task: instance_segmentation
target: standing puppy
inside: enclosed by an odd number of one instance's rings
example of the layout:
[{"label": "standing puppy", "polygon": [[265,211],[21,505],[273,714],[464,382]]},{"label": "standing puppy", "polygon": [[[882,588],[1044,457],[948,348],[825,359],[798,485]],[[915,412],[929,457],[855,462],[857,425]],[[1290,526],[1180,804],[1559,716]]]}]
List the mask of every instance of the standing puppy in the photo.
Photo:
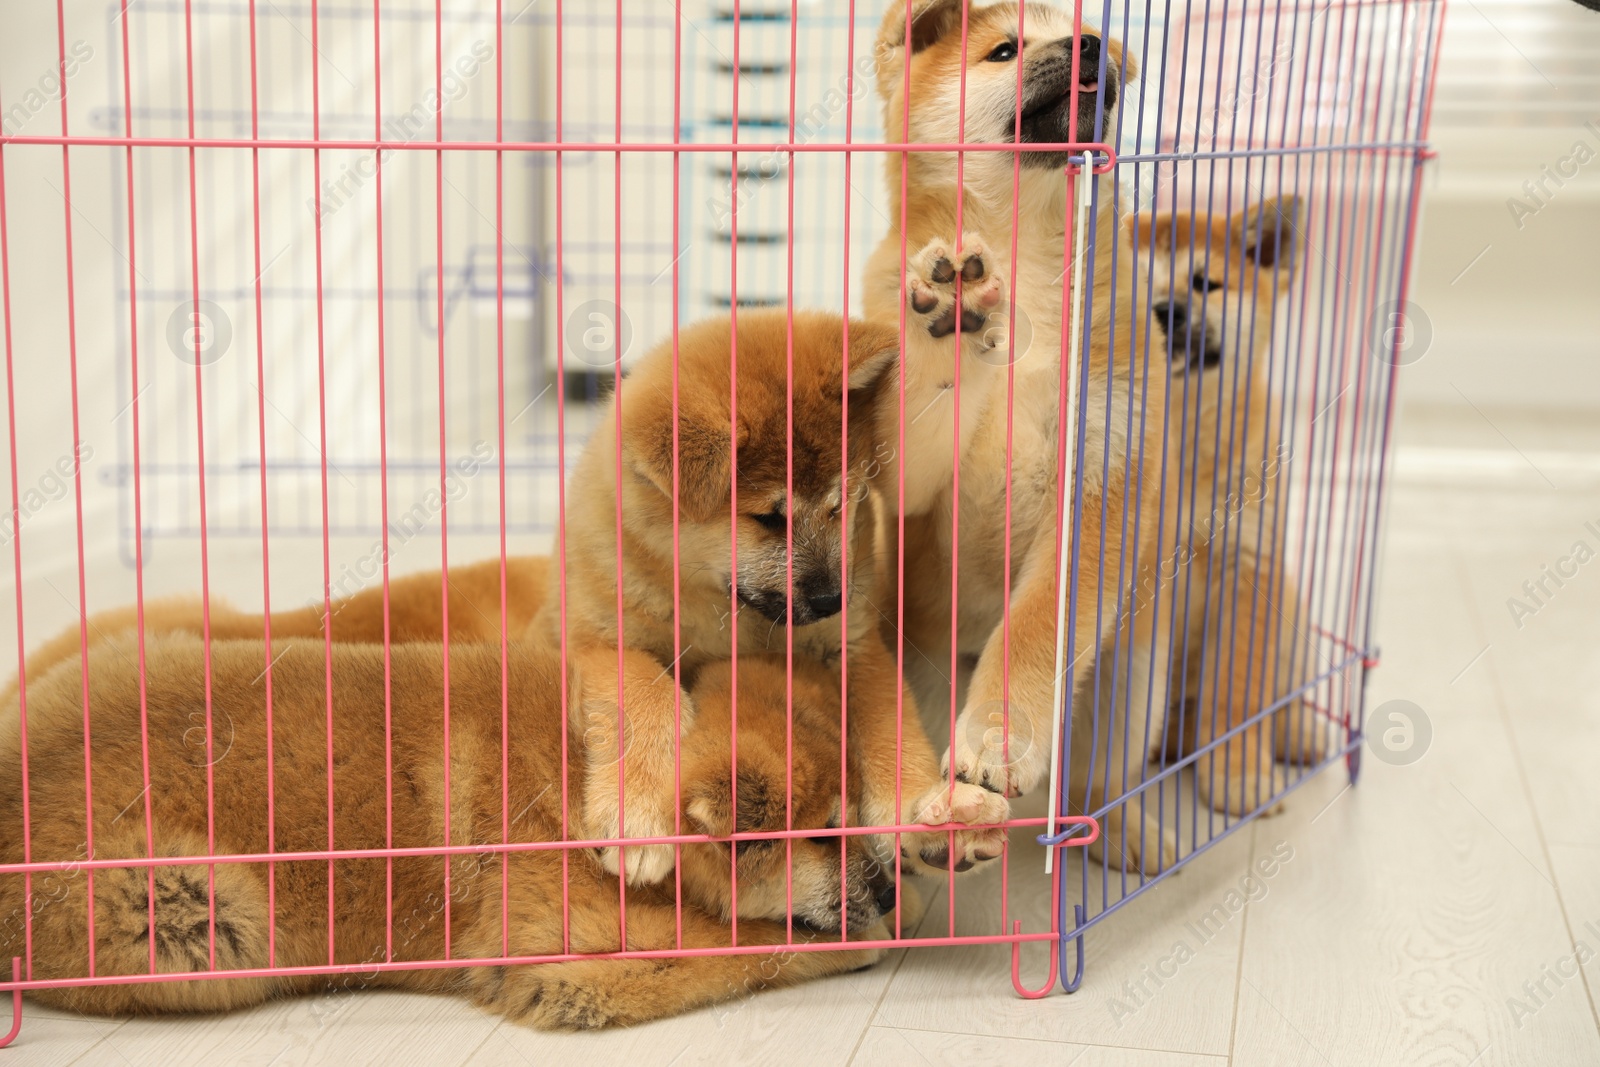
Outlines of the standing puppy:
[{"label": "standing puppy", "polygon": [[[954,153],[921,152],[887,157],[892,226],[866,268],[866,308],[871,319],[899,324],[904,300],[906,653],[919,694],[934,715],[951,707],[951,552],[958,551],[957,652],[975,667],[948,756],[960,778],[1015,797],[1043,784],[1049,770],[1056,676],[1058,449],[1067,302],[1063,279],[1068,250],[1065,154],[1051,151],[969,153],[959,176]],[[1130,65],[1119,46],[1086,26],[1074,36],[1071,13],[1041,4],[1002,3],[964,11],[960,0],[911,0],[909,35],[906,7],[892,4],[878,37],[878,83],[891,142],[1050,143],[1095,141],[1097,115],[1110,132]],[[1085,178],[1095,182],[1094,255],[1086,285],[1089,346],[1078,467],[1082,471],[1081,522],[1069,528],[1064,549],[1075,560],[1076,599],[1067,624],[1078,673],[1109,628],[1131,576],[1126,560],[1154,535],[1155,523],[1134,524],[1135,513],[1154,514],[1162,412],[1166,374],[1147,350],[1142,295],[1114,208],[1111,177]],[[883,404],[884,439],[897,440],[899,408]],[[955,500],[951,470],[959,416],[960,498]],[[1119,836],[1120,812],[1113,810],[1105,830]],[[954,410],[957,362],[960,366],[960,411]],[[1096,808],[1104,797],[1097,787],[1085,801]],[[1088,753],[1087,736],[1074,739],[1074,751]]]}]

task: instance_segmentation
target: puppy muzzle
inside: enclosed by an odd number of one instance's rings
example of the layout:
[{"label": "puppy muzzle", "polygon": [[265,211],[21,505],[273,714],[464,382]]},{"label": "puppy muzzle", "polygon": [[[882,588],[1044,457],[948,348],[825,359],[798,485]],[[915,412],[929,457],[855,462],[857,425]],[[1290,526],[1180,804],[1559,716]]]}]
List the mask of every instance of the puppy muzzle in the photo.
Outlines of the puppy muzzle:
[{"label": "puppy muzzle", "polygon": [[[1120,87],[1116,67],[1105,66],[1103,93],[1101,87],[1104,51],[1099,37],[1086,35],[1077,39],[1078,65],[1076,84],[1072,76],[1074,38],[1063,38],[1025,51],[1023,110],[1020,123],[1020,143],[1057,143],[1072,140],[1072,99],[1076,87],[1077,105],[1077,141],[1094,140],[1096,119],[1102,112],[1108,121],[1118,99]],[[1058,169],[1068,161],[1064,153],[1030,152],[1023,155],[1023,166]],[[1014,135],[1018,124],[1014,117],[1008,125],[1008,135]]]},{"label": "puppy muzzle", "polygon": [[1221,361],[1220,345],[1213,341],[1207,322],[1190,319],[1188,305],[1180,301],[1161,301],[1151,305],[1154,321],[1169,342],[1169,357],[1174,374],[1179,374],[1186,370],[1202,370],[1218,365]]}]

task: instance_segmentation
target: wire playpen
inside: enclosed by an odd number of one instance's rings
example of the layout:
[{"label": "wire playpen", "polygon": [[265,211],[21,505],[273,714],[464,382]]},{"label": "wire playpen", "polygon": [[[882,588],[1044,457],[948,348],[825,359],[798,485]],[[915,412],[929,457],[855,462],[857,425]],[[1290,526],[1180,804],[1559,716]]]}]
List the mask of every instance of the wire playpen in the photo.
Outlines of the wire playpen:
[{"label": "wire playpen", "polygon": [[[637,360],[700,318],[789,309],[864,313],[872,248],[907,225],[891,186],[919,153],[951,160],[952,177],[983,155],[1017,163],[1036,150],[1060,153],[1059,275],[1047,278],[1060,345],[1041,323],[1030,342],[1015,300],[991,313],[1004,368],[1046,360],[1061,389],[1053,568],[1060,576],[1048,811],[1001,823],[1047,848],[1004,847],[999,883],[941,873],[949,907],[999,886],[999,922],[891,945],[1009,943],[1017,991],[1032,997],[1083,978],[1083,934],[1337,760],[1358,776],[1396,371],[1411,341],[1406,311],[1443,7],[1441,0],[1257,0],[1072,5],[1072,39],[1119,42],[1084,80],[1090,53],[1074,46],[1071,103],[1097,98],[1092,128],[1055,143],[891,141],[878,92],[886,7],[851,0],[381,3],[164,0],[106,3],[24,4],[1,108],[0,203],[17,664],[54,629],[69,627],[86,664],[94,610],[183,590],[254,607],[327,605],[405,572],[568,550],[561,534],[581,485],[562,482]],[[164,846],[158,821],[139,856],[95,850],[100,811],[152,817],[138,797],[96,798],[87,755],[81,853],[41,856],[31,846],[38,807],[0,832],[21,844],[0,875],[27,882],[21,913],[5,920],[21,992],[99,984],[341,974],[671,955],[656,949],[371,959],[335,958],[331,910],[326,962],[231,969],[208,963],[136,973],[83,972],[62,974],[33,932],[48,881],[90,883],[99,870],[206,869],[315,863],[340,862],[515,854],[509,836],[352,850],[328,835],[326,848],[254,855]],[[903,526],[883,639],[905,671],[905,576],[971,596],[957,552],[936,578],[907,562]],[[949,640],[925,657],[948,666],[949,712],[928,715],[934,748],[944,750],[975,655]],[[1008,885],[1049,879],[1051,928],[1025,932],[1007,911]],[[1091,457],[1116,453],[1139,487],[1097,509]],[[1008,703],[975,746],[1000,763],[1015,760]],[[1045,985],[1027,988],[1017,961],[1032,942],[1052,947]],[[962,524],[998,523],[1011,557],[1009,457],[1002,516],[952,509]],[[642,843],[576,831],[558,852]],[[911,833],[909,825],[832,827],[818,837]],[[30,677],[23,679],[0,730],[26,723]],[[1165,380],[1164,398],[1108,386],[1153,375]],[[1084,545],[1121,540],[1114,567],[1083,558]],[[209,690],[200,726],[209,766],[218,736]],[[1096,333],[1119,304],[1144,327]],[[1092,648],[1075,642],[1067,617],[1096,619]],[[680,847],[717,838],[681,830],[648,841]],[[39,764],[22,734],[12,775]],[[1016,277],[1016,241],[989,251]],[[794,829],[720,839],[793,841]],[[1095,293],[1120,268],[1135,287]],[[905,41],[928,4],[905,5]],[[968,10],[959,11],[959,54],[967,58]],[[785,951],[822,949],[791,930]],[[1126,451],[1154,431],[1160,454]],[[773,951],[737,942],[705,954]]]}]

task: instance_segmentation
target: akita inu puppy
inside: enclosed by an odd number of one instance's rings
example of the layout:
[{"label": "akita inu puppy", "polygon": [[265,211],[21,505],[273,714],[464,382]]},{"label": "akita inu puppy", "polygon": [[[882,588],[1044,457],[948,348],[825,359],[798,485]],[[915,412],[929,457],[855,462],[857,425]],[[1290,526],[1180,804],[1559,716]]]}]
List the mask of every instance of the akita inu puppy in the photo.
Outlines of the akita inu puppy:
[{"label": "akita inu puppy", "polygon": [[[467,851],[441,856],[252,862],[99,868],[92,873],[94,974],[106,976],[253,968],[351,965],[350,972],[46,989],[38,998],[73,1011],[106,1014],[227,1010],[286,995],[382,988],[465,995],[487,1009],[543,1028],[589,1028],[651,1020],[754,991],[861,968],[880,958],[881,948],[381,970],[379,963],[789,944],[820,941],[889,939],[884,917],[897,903],[892,873],[870,856],[862,837],[836,834],[842,822],[861,825],[854,793],[841,808],[839,681],[831,671],[796,661],[791,761],[787,756],[784,664],[753,656],[740,664],[737,775],[731,749],[733,684],[727,664],[704,668],[686,704],[679,833],[712,838],[681,847],[681,928],[672,884],[627,890],[624,946],[618,884],[591,850]],[[449,778],[442,738],[444,681],[440,646],[398,645],[391,650],[393,684],[386,700],[381,646],[341,643],[333,649],[333,822],[329,823],[323,651],[293,648],[274,666],[272,823],[268,814],[268,742],[261,642],[222,641],[211,645],[213,746],[205,747],[204,643],[185,634],[149,638],[143,685],[130,634],[91,649],[88,686],[93,776],[93,860],[146,857],[148,831],[158,857],[584,841],[575,810],[585,792],[615,790],[616,755],[571,735],[566,779],[561,778],[562,678],[557,654],[523,644],[509,660],[509,752],[502,754],[502,671],[497,647],[460,646],[451,657]],[[28,685],[30,859],[70,865],[34,875],[29,896],[21,874],[0,874],[1,956],[21,955],[31,918],[33,979],[72,978],[90,973],[86,846],[83,683],[77,663],[63,663]],[[0,863],[24,861],[18,704],[0,710]],[[624,654],[625,697],[634,714],[672,717],[676,687],[649,655]],[[616,699],[615,655],[576,661],[567,682],[576,702],[605,704]],[[794,827],[814,836],[730,841],[730,835]],[[149,766],[147,797],[140,720],[146,710]],[[908,926],[921,906],[909,895],[900,902]]]},{"label": "akita inu puppy", "polygon": [[[705,665],[731,657],[736,630],[740,655],[785,651],[785,626],[792,622],[795,659],[837,666],[842,645],[839,614],[849,612],[849,735],[862,769],[862,817],[868,825],[999,823],[1010,814],[1006,800],[965,782],[949,790],[910,693],[903,694],[904,720],[896,714],[901,690],[869,596],[884,579],[872,548],[883,478],[874,411],[899,349],[896,329],[852,321],[848,359],[843,349],[843,321],[838,315],[798,311],[793,317],[793,497],[787,495],[789,463],[788,324],[784,311],[742,311],[737,322],[737,435],[733,431],[733,323],[726,316],[687,327],[678,336],[678,470],[673,478],[672,343],[664,342],[642,358],[623,381],[621,433],[609,404],[571,478],[567,512],[565,600],[560,569],[541,557],[514,557],[506,561],[506,628],[510,636],[557,645],[564,629],[572,653],[621,647],[651,653],[670,673],[675,654],[686,686]],[[591,832],[598,837],[661,836],[673,822],[671,719],[630,713],[625,727],[635,735],[624,764],[626,831],[618,832],[616,797],[591,796]],[[382,588],[375,587],[333,604],[326,629],[335,641],[440,641],[444,594],[438,572],[397,578],[389,589],[387,631]],[[501,561],[490,560],[451,569],[448,605],[452,647],[501,639]],[[991,828],[902,834],[903,857],[910,870],[965,869],[999,855],[1005,831]],[[145,605],[145,632],[202,632],[201,604],[193,600],[165,600]],[[324,639],[324,611],[313,607],[272,614],[272,639]],[[629,882],[655,882],[672,870],[672,847],[648,845],[626,850]],[[263,618],[213,603],[209,620],[212,638],[261,638]],[[78,655],[79,630],[74,626],[28,657],[29,678]],[[133,607],[90,617],[90,642],[137,625]],[[623,589],[617,592],[617,442],[621,439]],[[842,475],[843,404],[849,394],[849,484]],[[679,595],[674,599],[673,492],[678,494]],[[601,746],[615,746],[603,721],[586,730]],[[892,861],[892,838],[873,841],[886,864]],[[794,549],[791,604],[788,548],[791,525]],[[736,459],[738,516],[732,513]]]},{"label": "akita inu puppy", "polygon": [[[1273,759],[1317,762],[1326,751],[1327,732],[1300,698],[1305,684],[1321,670],[1311,620],[1286,556],[1289,514],[1282,483],[1286,453],[1279,429],[1288,425],[1283,360],[1272,344],[1304,241],[1299,197],[1268,198],[1230,217],[1146,212],[1128,220],[1128,228],[1153,272],[1152,317],[1164,334],[1172,377],[1167,425],[1169,452],[1158,552],[1145,558],[1123,620],[1117,677],[1112,676],[1113,647],[1102,650],[1098,683],[1102,721],[1120,721],[1125,705],[1135,744],[1162,744],[1171,760],[1197,750],[1269,707],[1288,701],[1264,723],[1235,733],[1195,766],[1200,797],[1218,810],[1240,815],[1261,807],[1280,787]],[[1102,739],[1100,751],[1109,753],[1116,792],[1138,780],[1120,781],[1123,754],[1119,736]],[[1144,764],[1137,751],[1129,766],[1136,773]],[[1144,709],[1157,718],[1147,729]]]},{"label": "akita inu puppy", "polygon": [[[687,686],[704,666],[735,654],[783,653],[791,639],[795,658],[834,666],[847,646],[849,744],[861,768],[861,813],[866,825],[1000,823],[1010,814],[1005,799],[967,782],[950,789],[878,628],[884,576],[874,548],[879,498],[889,487],[879,472],[876,412],[898,355],[897,329],[879,323],[851,322],[846,353],[840,316],[796,311],[791,330],[783,309],[739,313],[736,351],[729,319],[709,320],[682,331],[678,340],[678,417],[674,428],[671,344],[660,345],[636,365],[622,384],[620,433],[611,413],[600,420],[572,476],[567,533],[565,628],[569,647],[642,649],[668,665],[677,658]],[[635,717],[631,724],[640,735],[638,767],[627,765],[626,837],[659,835],[672,820],[670,720],[649,724]],[[960,830],[903,834],[901,853],[910,870],[965,869],[1002,851],[1004,830]],[[552,567],[542,610],[529,631],[554,643],[563,629],[557,567]],[[669,847],[631,849],[629,878],[652,882],[672,868]],[[620,442],[622,588],[618,590],[618,443]],[[681,577],[675,601],[673,528],[675,497]],[[886,864],[893,862],[893,837],[873,840]],[[844,392],[848,391],[849,437],[842,441]],[[841,632],[840,612],[848,614],[848,641]]]},{"label": "akita inu puppy", "polygon": [[[1043,785],[1049,768],[1056,681],[1058,450],[1067,303],[1063,280],[1068,257],[1065,155],[1057,151],[967,153],[959,184],[954,152],[916,152],[885,156],[892,226],[866,266],[866,311],[878,323],[905,321],[905,628],[918,695],[932,720],[951,706],[951,557],[959,550],[957,653],[975,666],[947,757],[958,777],[1015,797]],[[1086,26],[1075,36],[1071,12],[1043,4],[999,3],[963,11],[961,0],[911,0],[909,37],[906,6],[891,4],[877,40],[878,82],[890,142],[1055,143],[1114,138],[1117,104],[1133,68],[1119,45]],[[1068,623],[1077,681],[1110,628],[1131,578],[1126,561],[1153,542],[1156,524],[1133,516],[1155,514],[1162,449],[1160,417],[1168,375],[1146,351],[1146,305],[1116,213],[1114,178],[1081,176],[1095,183],[1094,258],[1090,269],[1085,424],[1080,426],[1081,520],[1064,538],[1078,594]],[[899,408],[881,405],[882,438],[897,441]],[[950,476],[959,413],[960,497],[956,501]],[[1073,804],[1098,808],[1105,796],[1098,783]],[[1102,839],[1121,839],[1120,810],[1113,809]],[[959,360],[960,411],[952,403]],[[1087,759],[1088,736],[1072,743]],[[959,503],[959,544],[952,533]]]}]

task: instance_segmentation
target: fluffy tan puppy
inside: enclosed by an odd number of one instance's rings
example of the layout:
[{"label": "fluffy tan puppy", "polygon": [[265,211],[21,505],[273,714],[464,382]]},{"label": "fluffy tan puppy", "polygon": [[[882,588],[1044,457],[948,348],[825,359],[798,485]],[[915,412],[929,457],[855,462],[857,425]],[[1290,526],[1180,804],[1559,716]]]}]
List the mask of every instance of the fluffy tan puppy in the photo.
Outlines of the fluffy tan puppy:
[{"label": "fluffy tan puppy", "polygon": [[[1131,645],[1124,630],[1119,677],[1113,676],[1109,647],[1101,659],[1102,719],[1131,692],[1132,736],[1177,758],[1209,743],[1271,706],[1284,703],[1267,721],[1234,734],[1195,767],[1200,796],[1218,810],[1240,815],[1262,806],[1281,784],[1273,759],[1316,761],[1327,751],[1327,731],[1298,694],[1320,668],[1318,648],[1307,637],[1312,621],[1285,555],[1290,517],[1282,482],[1286,453],[1279,430],[1286,420],[1282,359],[1275,359],[1273,340],[1303,243],[1303,212],[1297,196],[1264,199],[1232,216],[1142,213],[1127,223],[1154,274],[1153,320],[1166,337],[1171,370],[1168,463],[1158,550],[1143,560],[1131,607]],[[1121,775],[1120,739],[1106,738],[1100,750],[1113,755],[1112,776]],[[1147,731],[1141,713],[1147,705],[1157,717]]]},{"label": "fluffy tan puppy", "polygon": [[[949,789],[909,691],[901,698],[894,662],[883,643],[871,594],[884,581],[872,547],[883,477],[874,414],[899,345],[895,329],[853,321],[848,360],[839,316],[796,312],[793,339],[793,497],[788,496],[790,337],[782,311],[754,311],[738,316],[738,514],[734,518],[732,320],[712,319],[683,330],[679,337],[678,532],[681,567],[679,637],[674,641],[672,347],[659,344],[634,367],[622,387],[623,582],[619,641],[617,577],[617,424],[609,404],[572,476],[568,499],[566,634],[573,655],[621,647],[651,653],[669,677],[676,652],[685,685],[706,665],[732,656],[736,629],[740,655],[785,652],[787,623],[793,623],[795,659],[837,667],[843,645],[840,614],[848,614],[849,741],[862,769],[862,818],[873,825],[1001,822],[1009,813],[1004,799],[965,782]],[[589,795],[595,836],[660,836],[673,824],[671,718],[630,709],[623,727],[630,737],[624,764],[626,833],[619,834],[616,796]],[[541,557],[507,559],[505,612],[508,633],[555,646],[562,631],[560,570]],[[501,561],[490,560],[450,570],[449,609],[451,645],[500,642]],[[910,870],[965,869],[1000,854],[1003,830],[957,830],[902,835],[902,855]],[[440,641],[443,591],[437,571],[391,582],[388,637],[392,641]],[[385,640],[383,591],[376,586],[334,604],[328,631],[335,642]],[[199,602],[172,599],[146,605],[146,632],[202,632]],[[324,640],[323,611],[311,606],[272,615],[272,640]],[[626,852],[630,882],[658,882],[673,866],[672,848],[644,845]],[[261,638],[263,619],[213,603],[210,622],[212,638]],[[27,660],[29,678],[79,654],[80,633],[75,626],[44,645]],[[616,716],[572,708],[587,741],[615,748]],[[90,643],[137,625],[134,608],[122,608],[89,618]],[[848,398],[850,480],[844,480],[842,409]],[[886,865],[892,858],[892,838],[873,841]],[[793,524],[792,607],[787,546]],[[738,581],[731,564],[737,530]]]},{"label": "fluffy tan puppy", "polygon": [[[958,551],[957,659],[974,665],[948,755],[959,777],[1014,797],[1043,785],[1049,770],[1056,670],[1058,459],[1068,204],[1061,152],[969,152],[958,189],[956,158],[949,152],[887,156],[892,227],[866,267],[866,310],[873,320],[896,325],[905,307],[906,638],[922,704],[939,720],[951,706],[951,558]],[[1093,141],[1097,107],[1112,131],[1125,79],[1134,73],[1120,46],[1088,27],[1074,37],[1071,12],[1041,4],[999,3],[967,10],[964,54],[961,0],[911,0],[911,34],[903,5],[890,5],[877,41],[878,83],[891,142],[1069,142],[1075,52],[1078,93],[1077,141]],[[1161,448],[1160,419],[1167,376],[1146,351],[1143,295],[1113,205],[1113,178],[1096,177],[1095,255],[1090,281],[1086,424],[1081,426],[1082,518],[1064,548],[1076,557],[1077,597],[1067,621],[1080,683],[1130,581],[1126,560],[1154,539],[1155,523],[1134,524],[1135,509],[1154,515]],[[953,493],[950,465],[957,445],[953,382],[960,362],[960,498]],[[1075,716],[1074,753],[1087,752],[1090,723]],[[1106,797],[1100,782],[1073,803],[1097,809]],[[1121,837],[1121,809],[1108,813],[1106,839]],[[897,412],[886,410],[883,437],[897,440]],[[962,71],[965,75],[965,126],[960,123]],[[1009,640],[1001,622],[1009,605]],[[1009,333],[1013,298],[1017,329]]]},{"label": "fluffy tan puppy", "polygon": [[[622,384],[621,434],[611,413],[601,420],[572,476],[566,545],[566,631],[572,648],[637,648],[680,668],[687,685],[706,666],[735,654],[784,653],[791,638],[795,659],[835,666],[848,648],[848,741],[861,769],[861,814],[867,825],[997,823],[1010,813],[1003,798],[968,783],[949,786],[879,631],[884,576],[873,546],[883,481],[875,417],[898,352],[897,330],[879,323],[851,322],[846,353],[840,317],[811,311],[794,314],[792,345],[784,311],[741,312],[737,320],[737,376],[731,371],[735,346],[728,319],[709,320],[681,332],[678,348],[677,474],[674,480],[671,347],[663,343],[638,363]],[[669,750],[655,740],[664,724],[631,717],[639,766],[627,766],[626,836],[653,836],[672,821]],[[999,854],[1005,834],[999,829],[904,834],[900,853],[911,870],[965,869]],[[558,572],[552,567],[544,603],[531,632],[556,641],[562,627]],[[649,882],[671,870],[671,850],[657,846],[634,850],[628,877]],[[681,577],[674,609],[673,539],[675,494]],[[622,586],[617,589],[619,440]],[[884,863],[892,862],[892,837],[873,841]],[[848,442],[843,441],[842,401],[848,391]]]},{"label": "fluffy tan puppy", "polygon": [[[590,850],[510,852],[509,912],[502,927],[502,854],[480,851],[437,857],[259,863],[199,864],[154,867],[154,966],[166,974],[269,966],[268,922],[274,927],[272,966],[358,965],[350,974],[128,984],[43,991],[40,999],[75,1011],[107,1014],[225,1010],[284,995],[389,988],[463,995],[492,1011],[546,1028],[588,1028],[645,1021],[754,991],[864,967],[882,954],[876,949],[376,971],[371,963],[447,958],[466,959],[613,952],[622,947],[619,885]],[[141,709],[147,709],[151,822],[157,856],[206,855],[209,833],[219,855],[328,849],[325,670],[321,651],[291,649],[276,665],[273,701],[273,837],[268,836],[267,736],[260,642],[217,642],[213,650],[213,819],[207,818],[201,641],[180,634],[149,640],[145,694],[127,635],[100,642],[90,653],[94,859],[146,856],[146,801],[141,756]],[[737,866],[737,944],[781,945],[792,914],[796,941],[837,941],[844,922],[852,939],[886,939],[885,912],[896,904],[893,882],[856,836],[829,836],[856,807],[841,808],[838,679],[825,669],[799,664],[794,681],[793,760],[787,762],[784,666],[755,656],[741,666],[737,779],[730,749],[732,686],[727,667],[707,668],[692,695],[695,723],[683,737],[681,831],[725,840],[682,845],[682,946],[732,945],[733,869]],[[386,699],[380,647],[342,643],[334,650],[334,846],[339,849],[499,844],[505,819],[511,843],[581,840],[576,811],[564,817],[562,796],[615,788],[615,754],[571,740],[566,782],[561,767],[562,681],[556,655],[524,644],[510,659],[508,806],[502,808],[501,673],[498,649],[462,646],[451,659],[448,824],[440,647],[396,646],[392,653],[392,824],[385,810]],[[87,857],[81,675],[73,663],[35,678],[28,692],[31,854],[35,862],[80,862]],[[87,972],[89,878],[80,866],[34,875],[29,899],[21,874],[0,875],[0,954],[23,955],[24,917],[32,916],[34,978],[83,977]],[[95,968],[100,976],[148,973],[152,961],[151,869],[111,867],[93,872]],[[13,701],[0,715],[0,863],[23,860],[18,708]],[[627,891],[627,950],[670,950],[679,944],[671,885]],[[675,687],[651,657],[631,652],[623,663],[629,704],[670,718]],[[614,665],[593,676],[580,661],[568,681],[575,699],[604,702],[614,696]],[[812,837],[729,845],[729,834],[792,827],[819,831]],[[792,911],[786,900],[786,870],[793,872]],[[563,883],[571,916],[562,920]]]}]

